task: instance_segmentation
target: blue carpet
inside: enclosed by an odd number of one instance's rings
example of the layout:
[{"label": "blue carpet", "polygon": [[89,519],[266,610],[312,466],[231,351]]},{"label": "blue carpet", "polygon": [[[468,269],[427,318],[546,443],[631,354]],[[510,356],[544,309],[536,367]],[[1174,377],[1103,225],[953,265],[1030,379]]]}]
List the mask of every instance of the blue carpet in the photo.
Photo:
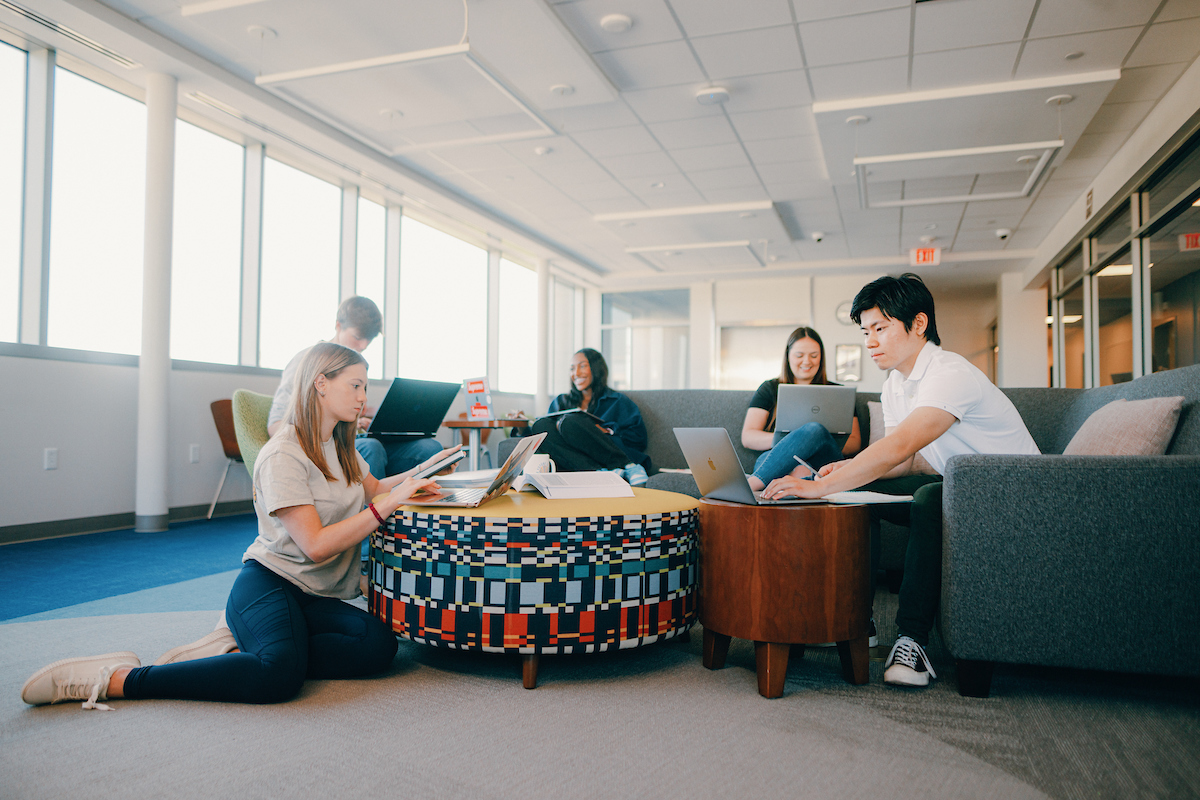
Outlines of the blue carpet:
[{"label": "blue carpet", "polygon": [[216,519],[172,524],[166,533],[140,533],[124,530],[5,545],[0,548],[0,621],[18,618],[236,570],[240,568],[242,554],[257,535],[257,522],[253,513]]}]

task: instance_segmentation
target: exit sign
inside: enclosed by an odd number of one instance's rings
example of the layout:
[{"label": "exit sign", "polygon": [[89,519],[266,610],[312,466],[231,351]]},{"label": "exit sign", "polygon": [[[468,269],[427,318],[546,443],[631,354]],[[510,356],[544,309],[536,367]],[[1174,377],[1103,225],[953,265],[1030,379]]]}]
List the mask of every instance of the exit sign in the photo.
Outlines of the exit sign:
[{"label": "exit sign", "polygon": [[940,265],[941,257],[941,247],[930,247],[928,248],[916,248],[910,249],[910,266],[914,267],[921,266],[936,266]]},{"label": "exit sign", "polygon": [[1178,235],[1179,251],[1189,251],[1200,250],[1200,233],[1187,233]]}]

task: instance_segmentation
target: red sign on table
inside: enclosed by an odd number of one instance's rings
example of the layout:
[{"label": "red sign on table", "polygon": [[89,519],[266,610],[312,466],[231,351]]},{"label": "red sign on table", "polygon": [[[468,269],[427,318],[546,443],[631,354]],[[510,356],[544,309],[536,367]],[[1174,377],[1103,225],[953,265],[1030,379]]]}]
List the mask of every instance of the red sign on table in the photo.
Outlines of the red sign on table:
[{"label": "red sign on table", "polygon": [[940,265],[941,255],[941,249],[938,247],[930,247],[928,248],[914,248],[910,250],[910,266],[936,266]]}]

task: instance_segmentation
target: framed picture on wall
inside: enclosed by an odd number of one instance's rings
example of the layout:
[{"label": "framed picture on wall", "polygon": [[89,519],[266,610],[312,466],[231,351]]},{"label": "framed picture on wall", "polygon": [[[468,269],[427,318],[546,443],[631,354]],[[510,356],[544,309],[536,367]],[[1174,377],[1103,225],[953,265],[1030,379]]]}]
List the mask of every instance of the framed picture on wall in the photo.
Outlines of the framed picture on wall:
[{"label": "framed picture on wall", "polygon": [[853,382],[860,382],[862,378],[862,345],[837,344],[835,348],[835,381],[840,383]]}]

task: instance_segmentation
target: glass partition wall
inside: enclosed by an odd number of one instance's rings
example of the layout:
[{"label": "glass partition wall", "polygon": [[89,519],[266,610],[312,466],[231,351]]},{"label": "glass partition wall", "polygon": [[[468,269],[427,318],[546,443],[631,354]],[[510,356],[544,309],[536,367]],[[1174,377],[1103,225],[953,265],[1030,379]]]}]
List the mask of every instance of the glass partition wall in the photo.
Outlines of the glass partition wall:
[{"label": "glass partition wall", "polygon": [[1195,133],[1105,216],[1098,218],[1084,233],[1082,241],[1059,262],[1052,277],[1052,342],[1053,386],[1085,389],[1127,381],[1152,372],[1200,363],[1200,206],[1200,132]]}]

